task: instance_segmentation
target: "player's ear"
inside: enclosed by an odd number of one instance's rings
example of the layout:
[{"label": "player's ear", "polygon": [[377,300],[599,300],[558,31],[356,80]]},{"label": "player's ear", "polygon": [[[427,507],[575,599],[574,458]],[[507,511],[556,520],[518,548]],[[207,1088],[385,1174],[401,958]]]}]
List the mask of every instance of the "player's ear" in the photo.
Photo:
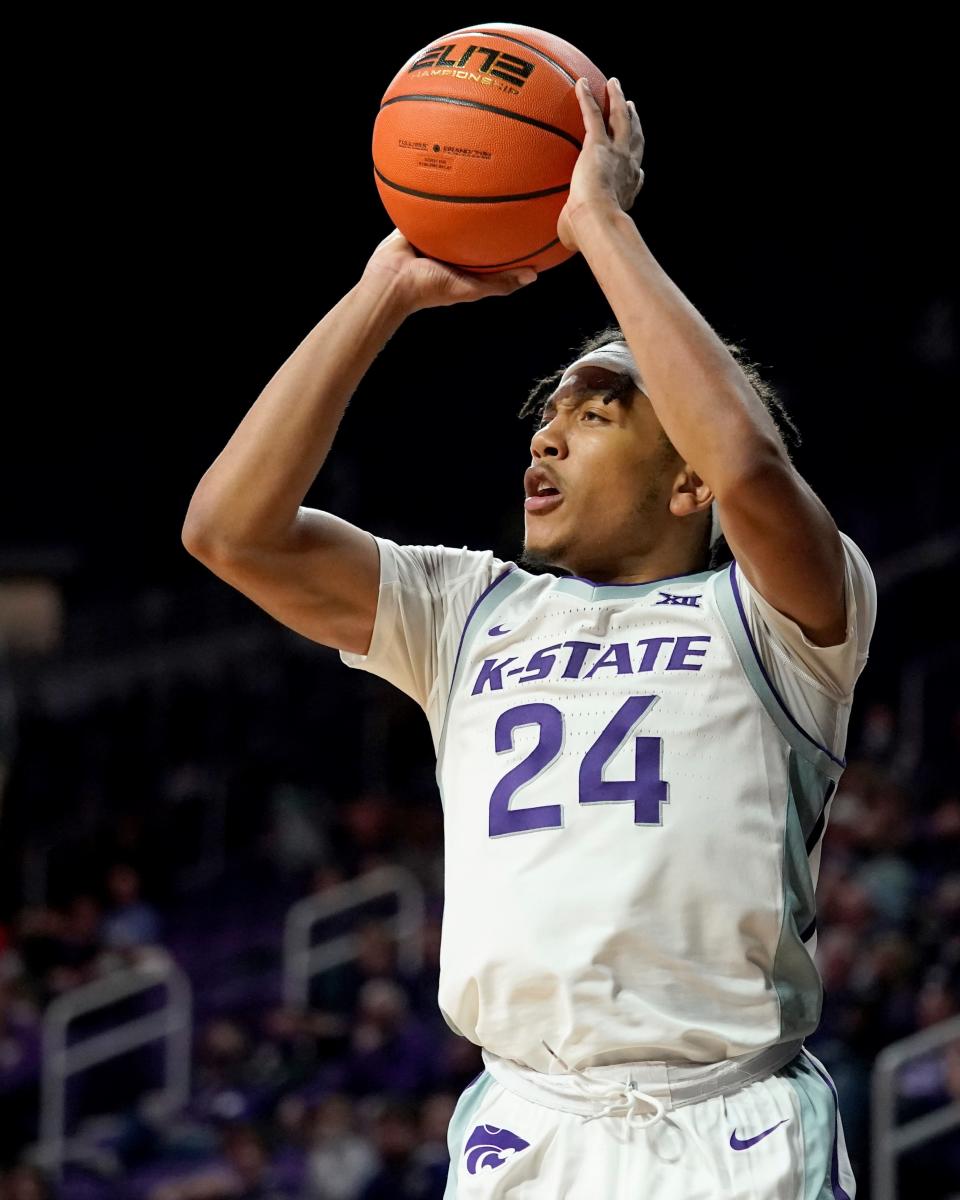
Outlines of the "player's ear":
[{"label": "player's ear", "polygon": [[714,499],[714,494],[710,488],[689,464],[685,464],[676,476],[669,506],[671,513],[676,516],[687,516],[708,508]]}]

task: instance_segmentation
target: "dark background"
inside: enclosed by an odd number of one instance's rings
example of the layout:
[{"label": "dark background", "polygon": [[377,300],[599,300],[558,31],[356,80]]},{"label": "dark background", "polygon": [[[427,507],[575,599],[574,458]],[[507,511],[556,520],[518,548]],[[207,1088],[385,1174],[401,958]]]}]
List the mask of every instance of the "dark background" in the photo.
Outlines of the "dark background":
[{"label": "dark background", "polygon": [[[179,527],[193,488],[269,378],[305,334],[356,281],[376,244],[392,228],[374,187],[369,141],[380,95],[405,57],[436,34],[438,16],[403,14],[351,38],[307,27],[220,29],[153,30],[130,55],[86,62],[35,152],[42,172],[22,184],[52,218],[45,226],[30,333],[41,343],[27,366],[35,382],[14,409],[36,453],[17,454],[5,479],[18,506],[6,536],[26,548],[56,541],[78,548],[73,585],[117,589],[190,576],[199,569],[179,546]],[[951,521],[953,443],[941,433],[954,408],[955,194],[949,184],[956,143],[948,87],[938,68],[938,33],[900,24],[846,33],[786,25],[774,33],[747,23],[670,30],[615,15],[558,28],[543,11],[517,19],[557,31],[579,46],[636,101],[646,138],[644,186],[631,213],[665,269],[722,336],[742,341],[780,388],[806,440],[798,465],[850,534],[892,551]],[[383,470],[404,474],[402,520],[410,539],[510,547],[520,530],[520,476],[528,456],[528,433],[513,418],[530,380],[564,362],[575,342],[607,319],[604,298],[580,256],[547,273],[528,293],[416,314],[377,360],[346,416],[328,465],[346,481],[336,512],[374,528],[384,520]],[[447,489],[432,482],[451,461],[482,464],[485,487]],[[323,508],[332,487],[322,474],[307,499]],[[443,9],[439,27],[467,16]]]}]

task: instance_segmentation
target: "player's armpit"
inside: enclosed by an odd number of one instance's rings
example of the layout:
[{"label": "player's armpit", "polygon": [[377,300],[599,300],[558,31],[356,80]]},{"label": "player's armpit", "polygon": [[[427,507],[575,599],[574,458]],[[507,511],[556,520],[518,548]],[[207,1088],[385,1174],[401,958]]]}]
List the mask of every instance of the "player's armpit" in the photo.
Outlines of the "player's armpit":
[{"label": "player's armpit", "polygon": [[825,648],[844,642],[847,630],[844,581],[845,571],[843,548],[837,526],[827,509],[787,459],[774,456],[758,464],[716,501],[724,534],[739,569],[767,602],[796,623],[809,641]]}]

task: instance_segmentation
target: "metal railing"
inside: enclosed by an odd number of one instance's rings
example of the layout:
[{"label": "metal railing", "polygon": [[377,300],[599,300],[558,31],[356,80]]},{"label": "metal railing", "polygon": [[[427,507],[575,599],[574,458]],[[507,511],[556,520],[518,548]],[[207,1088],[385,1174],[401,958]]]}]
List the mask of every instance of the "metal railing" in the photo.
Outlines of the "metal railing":
[{"label": "metal railing", "polygon": [[359,946],[356,934],[341,934],[311,945],[313,930],[319,922],[383,896],[396,895],[399,908],[394,916],[380,919],[382,924],[393,933],[398,944],[398,964],[407,971],[416,972],[423,966],[422,933],[425,911],[424,891],[417,877],[403,867],[383,866],[374,869],[357,878],[337,885],[321,895],[306,897],[292,905],[287,914],[284,929],[283,975],[283,995],[286,1006],[302,1009],[308,1006],[310,980],[324,971],[356,957]]},{"label": "metal railing", "polygon": [[[165,1084],[156,1097],[156,1112],[170,1115],[185,1107],[189,1099],[192,1038],[192,991],[188,977],[163,947],[152,946],[135,965],[115,971],[101,979],[74,988],[51,1001],[43,1015],[42,1038],[40,1136],[35,1156],[37,1163],[60,1175],[68,1143],[65,1126],[67,1080],[72,1076],[162,1037],[165,1041]],[[67,1045],[68,1029],[76,1019],[162,985],[167,986],[166,1004],[155,1012],[118,1023],[115,1027]]]},{"label": "metal railing", "polygon": [[905,1064],[960,1039],[960,1016],[956,1016],[887,1046],[878,1054],[873,1069],[871,1085],[871,1176],[873,1200],[897,1200],[897,1160],[901,1154],[960,1126],[960,1099],[953,1101],[897,1127],[897,1074]]}]

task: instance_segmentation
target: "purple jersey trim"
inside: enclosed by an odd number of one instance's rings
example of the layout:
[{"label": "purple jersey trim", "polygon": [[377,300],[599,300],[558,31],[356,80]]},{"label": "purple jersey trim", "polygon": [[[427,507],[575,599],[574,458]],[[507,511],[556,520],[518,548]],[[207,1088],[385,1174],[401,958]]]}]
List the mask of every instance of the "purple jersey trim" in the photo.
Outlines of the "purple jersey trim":
[{"label": "purple jersey trim", "polygon": [[707,570],[707,571],[692,572],[650,580],[637,581],[630,583],[601,583],[587,578],[574,575],[565,575],[556,577],[560,579],[572,579],[588,583],[594,587],[636,587],[656,583],[697,576],[706,576],[715,572]]},{"label": "purple jersey trim", "polygon": [[808,1052],[807,1060],[817,1073],[828,1085],[834,1100],[835,1109],[834,1130],[831,1164],[831,1185],[835,1200],[852,1200],[839,1181],[838,1144],[837,1128],[839,1109],[839,1100],[833,1083],[829,1076],[819,1069]]},{"label": "purple jersey trim", "polygon": [[736,559],[730,562],[729,572],[732,588],[740,617],[747,637],[754,654],[760,672],[785,715],[791,723],[804,738],[821,751],[833,762],[844,769],[847,764],[845,759],[839,759],[827,748],[815,740],[794,718],[769,676],[760,655],[749,626],[736,578]]},{"label": "purple jersey trim", "polygon": [[817,818],[806,840],[806,851],[808,856],[812,853],[824,830],[826,819],[826,809],[830,799],[836,787],[836,782],[831,780],[826,790],[823,803]]},{"label": "purple jersey trim", "polygon": [[477,609],[486,596],[516,568],[512,564],[492,581],[477,598],[470,610],[463,624],[451,678],[451,691],[452,689],[452,682],[455,678],[466,633]]}]

